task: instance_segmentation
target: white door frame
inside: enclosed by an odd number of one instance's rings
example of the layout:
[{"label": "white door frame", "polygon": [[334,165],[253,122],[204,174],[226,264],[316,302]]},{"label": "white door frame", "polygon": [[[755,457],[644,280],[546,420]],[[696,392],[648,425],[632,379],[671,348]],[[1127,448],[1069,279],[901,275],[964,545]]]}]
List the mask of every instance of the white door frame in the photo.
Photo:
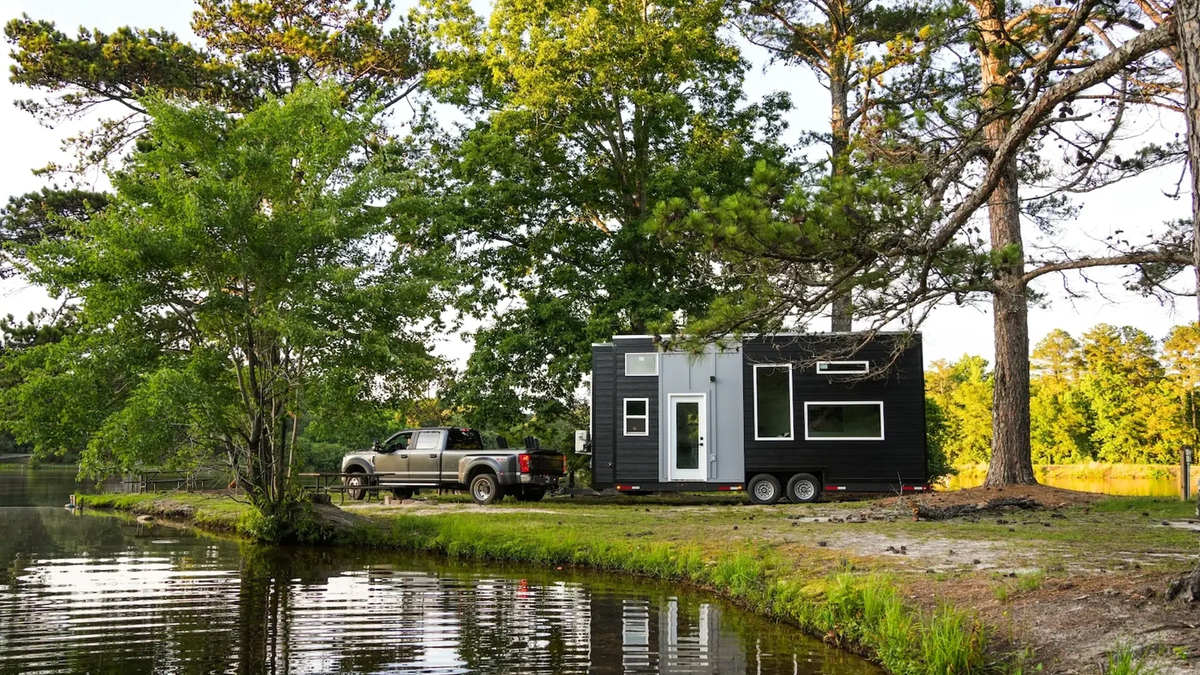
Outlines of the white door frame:
[{"label": "white door frame", "polygon": [[[708,448],[709,436],[707,406],[707,395],[703,393],[677,393],[668,395],[667,435],[668,480],[679,481],[707,482],[709,458]],[[699,411],[699,447],[698,468],[681,470],[676,468],[676,402],[697,402]]]}]

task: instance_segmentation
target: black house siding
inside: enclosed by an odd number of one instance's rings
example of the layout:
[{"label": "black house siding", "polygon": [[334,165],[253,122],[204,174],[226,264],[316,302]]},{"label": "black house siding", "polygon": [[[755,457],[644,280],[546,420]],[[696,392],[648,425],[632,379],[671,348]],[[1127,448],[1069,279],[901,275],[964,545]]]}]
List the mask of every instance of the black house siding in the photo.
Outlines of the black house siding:
[{"label": "black house siding", "polygon": [[614,406],[613,392],[615,384],[613,374],[612,345],[594,345],[592,349],[592,360],[591,422],[593,483],[599,486],[612,484],[613,480],[614,422],[613,424]]},{"label": "black house siding", "polygon": [[[747,477],[760,473],[792,474],[801,471],[820,472],[826,484],[855,481],[925,483],[926,472],[923,362],[919,338],[903,350],[882,376],[870,378],[817,374],[815,363],[828,353],[839,352],[838,360],[867,360],[873,369],[892,362],[896,336],[880,335],[849,356],[845,355],[856,336],[813,335],[809,336],[763,336],[743,342],[745,462]],[[804,401],[883,401],[884,441],[861,441],[805,440]],[[754,364],[793,364],[793,439],[786,441],[756,441],[754,424]]]},{"label": "black house siding", "polygon": [[[629,353],[653,353],[659,351],[651,338],[614,338],[612,358],[615,385],[612,400],[613,408],[613,434],[616,458],[613,481],[618,484],[656,482],[659,477],[659,376],[625,376],[625,355]],[[624,436],[624,398],[648,398],[648,436]]]}]

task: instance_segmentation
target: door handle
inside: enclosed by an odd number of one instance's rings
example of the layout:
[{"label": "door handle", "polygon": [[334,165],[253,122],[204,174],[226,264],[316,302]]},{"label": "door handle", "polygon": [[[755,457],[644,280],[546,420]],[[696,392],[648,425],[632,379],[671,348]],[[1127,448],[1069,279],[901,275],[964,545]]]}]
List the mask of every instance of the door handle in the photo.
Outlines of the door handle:
[{"label": "door handle", "polygon": [[402,454],[401,453],[400,458],[405,459],[409,458],[407,454]]},{"label": "door handle", "polygon": [[430,459],[431,458],[437,458],[438,456],[438,454],[434,453],[429,454]]}]

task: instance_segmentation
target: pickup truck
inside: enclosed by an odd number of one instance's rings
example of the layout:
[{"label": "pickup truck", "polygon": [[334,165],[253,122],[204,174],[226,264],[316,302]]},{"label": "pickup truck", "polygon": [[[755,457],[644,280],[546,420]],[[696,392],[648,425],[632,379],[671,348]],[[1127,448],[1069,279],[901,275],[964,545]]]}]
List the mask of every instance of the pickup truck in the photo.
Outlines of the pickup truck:
[{"label": "pickup truck", "polygon": [[477,504],[492,504],[511,494],[520,501],[539,501],[548,489],[556,487],[566,468],[566,456],[551,450],[536,449],[484,449],[480,433],[469,428],[435,427],[400,431],[368,450],[348,453],[342,461],[343,482],[351,498],[361,500],[366,496],[368,487],[390,488],[396,498],[407,499],[420,488],[467,489]]}]

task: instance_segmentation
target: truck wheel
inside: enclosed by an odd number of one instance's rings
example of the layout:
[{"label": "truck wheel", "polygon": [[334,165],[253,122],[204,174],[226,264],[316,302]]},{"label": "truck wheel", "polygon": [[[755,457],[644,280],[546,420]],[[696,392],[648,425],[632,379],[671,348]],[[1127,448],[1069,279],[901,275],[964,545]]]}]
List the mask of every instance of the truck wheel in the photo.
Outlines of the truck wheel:
[{"label": "truck wheel", "polygon": [[487,505],[501,500],[503,496],[499,483],[495,475],[491,473],[480,473],[473,478],[470,484],[470,490],[472,498],[477,504],[483,505]]},{"label": "truck wheel", "polygon": [[398,500],[407,500],[412,498],[413,494],[413,490],[409,488],[396,488],[391,491],[394,498]]},{"label": "truck wheel", "polygon": [[801,473],[793,476],[789,481],[787,487],[787,495],[790,502],[795,503],[809,503],[817,501],[821,495],[821,485],[819,480],[811,474]]},{"label": "truck wheel", "polygon": [[344,484],[348,489],[347,494],[351,499],[361,501],[367,496],[367,490],[361,489],[369,484],[367,476],[361,473],[356,473],[344,478]]},{"label": "truck wheel", "polygon": [[543,499],[545,495],[545,488],[541,487],[530,487],[525,489],[521,492],[516,494],[517,500],[523,502],[537,502]]},{"label": "truck wheel", "polygon": [[766,474],[760,474],[753,477],[748,483],[747,488],[751,501],[756,504],[762,504],[771,505],[777,503],[782,495],[782,491],[779,481],[773,476]]}]

